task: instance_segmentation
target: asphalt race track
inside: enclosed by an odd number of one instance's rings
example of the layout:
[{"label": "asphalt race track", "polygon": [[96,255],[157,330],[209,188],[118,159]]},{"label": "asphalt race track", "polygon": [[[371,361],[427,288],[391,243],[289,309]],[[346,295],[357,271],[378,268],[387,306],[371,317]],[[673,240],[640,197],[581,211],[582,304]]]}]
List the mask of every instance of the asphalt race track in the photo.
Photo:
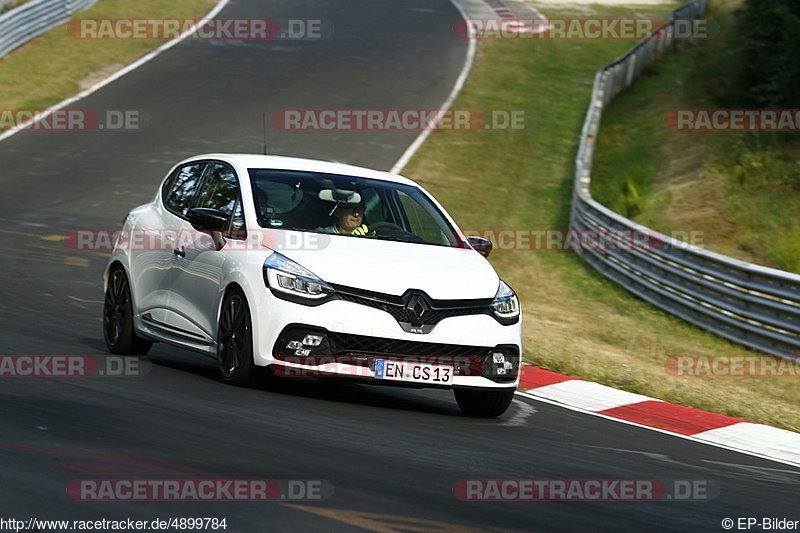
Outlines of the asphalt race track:
[{"label": "asphalt race track", "polygon": [[[328,380],[292,380],[273,388],[238,389],[219,383],[213,360],[158,344],[141,363],[147,374],[129,378],[5,378],[0,381],[0,517],[80,520],[197,517],[226,518],[228,532],[277,531],[722,531],[722,518],[769,517],[797,519],[800,469],[520,398],[501,420],[462,417],[450,393],[350,385]],[[451,25],[461,15],[447,0],[234,0],[219,17],[322,19],[334,24],[334,35],[321,41],[186,41],[71,107],[80,109],[141,111],[150,121],[142,132],[22,132],[0,143],[0,291],[0,329],[4,355],[105,355],[101,327],[103,255],[70,250],[56,236],[79,228],[115,229],[130,208],[149,200],[169,167],[184,156],[213,151],[259,152],[263,143],[261,113],[290,108],[437,108],[446,98],[463,64],[467,43],[452,36]],[[72,479],[176,478],[323,480],[329,497],[321,501],[276,502],[85,502],[67,496]],[[486,478],[695,480],[712,487],[710,499],[689,501],[553,502],[464,502],[453,496],[457,480]],[[413,140],[417,133],[288,133],[270,129],[266,140],[271,153],[332,159],[388,170]]]}]

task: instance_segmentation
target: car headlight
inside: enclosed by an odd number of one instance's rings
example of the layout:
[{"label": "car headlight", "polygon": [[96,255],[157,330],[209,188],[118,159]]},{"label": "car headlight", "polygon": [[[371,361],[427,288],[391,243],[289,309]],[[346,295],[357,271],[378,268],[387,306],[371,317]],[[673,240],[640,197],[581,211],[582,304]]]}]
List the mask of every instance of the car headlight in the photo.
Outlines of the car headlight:
[{"label": "car headlight", "polygon": [[325,298],[336,291],[309,270],[281,254],[275,252],[266,259],[263,270],[265,282],[270,289],[292,295],[312,299]]},{"label": "car headlight", "polygon": [[498,317],[504,319],[514,319],[519,317],[520,311],[519,302],[514,290],[503,281],[501,280],[496,294],[490,305],[493,313]]}]

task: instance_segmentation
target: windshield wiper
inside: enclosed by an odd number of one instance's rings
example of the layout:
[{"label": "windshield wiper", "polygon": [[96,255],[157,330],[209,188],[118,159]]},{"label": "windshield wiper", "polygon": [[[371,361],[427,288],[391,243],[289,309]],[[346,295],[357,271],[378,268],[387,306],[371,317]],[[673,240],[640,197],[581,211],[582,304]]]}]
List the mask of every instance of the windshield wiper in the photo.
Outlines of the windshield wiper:
[{"label": "windshield wiper", "polygon": [[387,240],[400,242],[419,243],[427,244],[427,241],[412,233],[407,233],[403,235],[390,234],[379,232],[374,235],[374,237],[380,240]]}]

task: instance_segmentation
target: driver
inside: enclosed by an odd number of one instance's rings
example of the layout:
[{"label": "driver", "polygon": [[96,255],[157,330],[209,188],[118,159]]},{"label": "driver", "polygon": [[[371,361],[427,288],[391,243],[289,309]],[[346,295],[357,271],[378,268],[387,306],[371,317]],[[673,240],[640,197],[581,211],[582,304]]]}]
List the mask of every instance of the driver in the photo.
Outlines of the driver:
[{"label": "driver", "polygon": [[268,221],[273,217],[270,209],[267,195],[264,190],[254,185],[253,189],[253,193],[255,201],[257,215],[260,223]]},{"label": "driver", "polygon": [[365,235],[369,232],[369,228],[364,222],[364,206],[362,202],[357,204],[339,204],[334,210],[332,214],[337,217],[337,222],[331,226],[319,228],[315,231],[337,234],[349,234],[361,236]]}]

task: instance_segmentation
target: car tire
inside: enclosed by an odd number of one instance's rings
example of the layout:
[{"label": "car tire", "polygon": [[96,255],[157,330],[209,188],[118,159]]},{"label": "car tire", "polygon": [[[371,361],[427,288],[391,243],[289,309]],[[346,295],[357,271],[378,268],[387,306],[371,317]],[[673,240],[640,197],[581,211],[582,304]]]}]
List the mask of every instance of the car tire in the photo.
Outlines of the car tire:
[{"label": "car tire", "polygon": [[246,386],[252,383],[254,374],[252,324],[250,312],[245,295],[240,289],[236,288],[228,292],[223,300],[218,327],[218,361],[221,378],[226,383],[238,386]]},{"label": "car tire", "polygon": [[455,389],[454,394],[457,404],[464,413],[471,416],[485,417],[489,418],[499,416],[506,412],[513,399],[515,389]]},{"label": "car tire", "polygon": [[146,355],[153,343],[136,335],[133,323],[133,311],[130,287],[125,270],[120,266],[116,266],[110,271],[104,300],[103,315],[103,329],[104,337],[107,348],[111,353],[119,355]]}]

